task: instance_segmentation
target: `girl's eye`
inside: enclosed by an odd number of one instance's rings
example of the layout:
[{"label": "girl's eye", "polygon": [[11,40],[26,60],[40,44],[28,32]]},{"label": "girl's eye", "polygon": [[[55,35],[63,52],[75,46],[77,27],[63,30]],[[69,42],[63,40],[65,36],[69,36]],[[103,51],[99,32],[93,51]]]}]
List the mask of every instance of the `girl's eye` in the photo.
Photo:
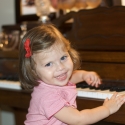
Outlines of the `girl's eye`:
[{"label": "girl's eye", "polygon": [[62,58],[61,56],[61,60],[66,60],[67,56],[63,56]]},{"label": "girl's eye", "polygon": [[47,67],[48,67],[52,65],[51,61],[50,63],[48,63],[44,66]]}]

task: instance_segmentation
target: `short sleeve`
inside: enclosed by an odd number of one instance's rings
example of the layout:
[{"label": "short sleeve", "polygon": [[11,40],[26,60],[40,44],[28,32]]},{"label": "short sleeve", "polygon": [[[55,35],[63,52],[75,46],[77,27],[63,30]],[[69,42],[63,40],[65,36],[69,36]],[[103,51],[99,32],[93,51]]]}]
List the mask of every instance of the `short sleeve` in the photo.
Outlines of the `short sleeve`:
[{"label": "short sleeve", "polygon": [[52,94],[46,97],[47,99],[48,100],[44,100],[42,103],[41,101],[42,105],[41,109],[42,107],[42,111],[44,111],[44,115],[49,119],[50,118],[65,106],[69,106],[69,102],[68,102],[57,94],[55,95]]}]

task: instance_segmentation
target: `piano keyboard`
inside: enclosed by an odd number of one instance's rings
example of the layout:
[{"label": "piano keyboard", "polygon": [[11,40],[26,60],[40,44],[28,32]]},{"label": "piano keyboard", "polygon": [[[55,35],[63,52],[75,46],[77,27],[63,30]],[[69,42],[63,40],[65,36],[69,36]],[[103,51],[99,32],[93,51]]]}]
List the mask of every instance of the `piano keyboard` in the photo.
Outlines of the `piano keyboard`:
[{"label": "piano keyboard", "polygon": [[[115,91],[111,91],[108,89],[105,90],[103,87],[104,90],[98,89],[94,89],[89,86],[85,83],[83,83],[81,84],[80,82],[80,85],[77,89],[77,96],[80,97],[90,98],[99,99],[103,99],[110,98]],[[17,90],[21,90],[22,89],[19,81],[4,80],[0,80],[0,88],[13,89]],[[125,94],[125,90],[124,90],[118,93],[120,94],[118,95]],[[83,88],[79,87],[82,85]]]},{"label": "piano keyboard", "polygon": [[[90,98],[97,99],[102,99],[111,98],[111,97],[115,91],[105,90],[103,91],[99,90],[95,90],[87,88],[81,89],[83,88],[77,88],[77,93],[78,91],[77,96],[80,97]],[[125,91],[121,91],[123,92],[119,92],[118,96],[119,95],[125,94]]]},{"label": "piano keyboard", "polygon": [[5,88],[10,89],[21,90],[22,89],[19,81],[15,81],[5,80],[0,80],[0,88]]},{"label": "piano keyboard", "polygon": [[111,96],[112,96],[114,92],[118,92],[118,96],[119,95],[125,94],[125,81],[120,80],[116,81],[115,79],[115,81],[111,80],[102,80],[102,83],[104,84],[102,84],[97,88],[90,86],[85,82],[79,83],[75,86],[77,86],[77,93],[78,91],[77,96],[80,97],[84,97],[88,98],[101,99],[111,98]]}]

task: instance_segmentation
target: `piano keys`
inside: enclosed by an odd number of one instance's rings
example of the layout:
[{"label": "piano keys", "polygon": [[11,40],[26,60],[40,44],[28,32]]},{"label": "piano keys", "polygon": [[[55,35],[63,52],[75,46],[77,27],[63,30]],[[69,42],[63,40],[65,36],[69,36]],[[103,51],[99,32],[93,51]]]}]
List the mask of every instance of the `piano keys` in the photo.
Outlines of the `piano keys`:
[{"label": "piano keys", "polygon": [[12,89],[17,90],[22,90],[22,88],[19,81],[14,81],[4,80],[0,80],[0,88]]},{"label": "piano keys", "polygon": [[[77,86],[77,97],[91,98],[94,99],[103,99],[103,100],[107,98],[110,98],[114,92],[119,92],[119,94],[117,95],[125,94],[125,81],[119,81],[119,84],[117,80],[117,84],[116,86],[116,81],[108,80],[103,80],[103,83],[97,88],[93,87],[89,85],[85,82],[78,83],[76,86]],[[0,80],[0,88],[10,89],[17,90],[22,90],[22,88],[20,82],[15,80],[16,81],[8,80]]]},{"label": "piano keys", "polygon": [[[109,98],[109,100],[115,91],[112,92],[108,90],[101,91],[99,90],[94,90],[87,88],[88,89],[83,89],[79,88],[81,89],[77,89],[78,94],[76,95],[79,97],[91,98],[96,99],[104,99]],[[118,95],[123,95],[124,94],[125,96],[125,91],[121,92],[120,91]]]},{"label": "piano keys", "polygon": [[89,85],[85,82],[78,83],[77,86],[77,92],[78,92],[77,96],[80,97],[90,98],[97,99],[101,99],[112,98],[110,97],[114,94],[112,93],[119,92],[118,96],[119,95],[125,94],[125,81],[121,81],[107,80],[102,80],[103,83],[97,88],[95,87],[93,87]]}]

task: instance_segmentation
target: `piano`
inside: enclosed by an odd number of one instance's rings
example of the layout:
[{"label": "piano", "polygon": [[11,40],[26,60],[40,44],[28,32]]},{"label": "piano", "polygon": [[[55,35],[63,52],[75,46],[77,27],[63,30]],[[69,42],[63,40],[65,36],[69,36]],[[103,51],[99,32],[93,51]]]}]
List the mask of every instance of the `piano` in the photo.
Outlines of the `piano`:
[{"label": "piano", "polygon": [[[124,93],[125,85],[125,27],[124,23],[125,21],[125,17],[123,16],[125,13],[125,7],[121,6],[110,7],[112,8],[101,7],[90,10],[82,10],[78,12],[71,15],[72,16],[74,21],[72,25],[72,29],[66,33],[66,37],[71,41],[73,47],[77,49],[79,51],[81,59],[81,69],[84,69],[90,71],[95,71],[99,74],[102,79],[102,82],[107,85],[104,86],[106,87],[102,86],[101,91],[94,88],[88,87],[90,88],[84,88],[84,92],[82,91],[80,87],[80,92],[78,92],[77,103],[79,111],[80,110],[88,108],[93,108],[102,104],[102,100],[107,96],[111,97],[109,96],[115,91],[122,91],[119,93]],[[103,120],[113,123],[125,124],[124,118],[125,116],[124,109],[125,111],[125,104],[124,104],[117,113],[114,114]],[[99,96],[102,95],[102,98]],[[97,96],[96,98],[93,96]],[[81,95],[84,94],[84,96]],[[108,91],[108,96],[107,94]]]},{"label": "piano", "polygon": [[[95,71],[99,74],[102,79],[102,85],[98,88],[88,86],[83,82],[78,84],[77,87],[78,94],[77,99],[77,105],[79,110],[85,109],[92,108],[102,105],[103,102],[106,97],[110,97],[113,92],[118,91],[120,95],[125,93],[125,24],[124,26],[125,18],[125,7],[118,6],[116,7],[107,8],[105,7],[100,7],[95,9],[89,10],[81,10],[78,12],[69,13],[67,19],[66,15],[60,17],[53,22],[61,31],[65,31],[63,34],[70,40],[73,47],[78,50],[81,58],[81,69],[91,71]],[[0,106],[5,105],[13,108],[15,115],[16,125],[23,125],[29,104],[30,98],[30,92],[22,89],[18,80],[18,51],[14,52],[0,52]],[[118,125],[125,124],[125,103],[119,111],[103,120],[96,124],[105,125]],[[73,18],[74,21],[66,31],[63,29],[62,28],[68,18]],[[59,24],[59,20],[64,20]]]}]

